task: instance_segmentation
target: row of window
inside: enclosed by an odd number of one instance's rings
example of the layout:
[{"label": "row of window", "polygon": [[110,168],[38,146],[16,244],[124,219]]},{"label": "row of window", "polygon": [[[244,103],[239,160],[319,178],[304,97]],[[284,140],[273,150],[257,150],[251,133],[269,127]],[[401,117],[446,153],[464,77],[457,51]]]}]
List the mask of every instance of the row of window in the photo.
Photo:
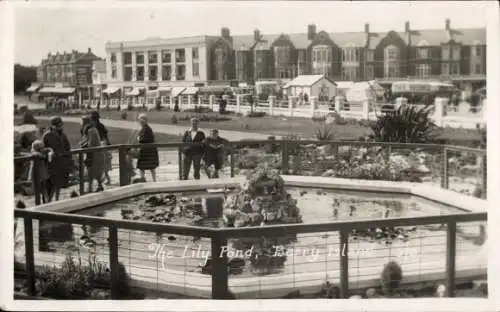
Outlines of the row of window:
[{"label": "row of window", "polygon": [[[176,80],[186,80],[186,65],[176,65],[175,68],[175,72],[171,72],[174,68],[172,65],[161,65],[161,77],[159,77],[159,66],[149,66],[147,74],[148,81],[171,81],[174,75]],[[143,66],[136,66],[135,81],[145,81],[146,76],[145,67]],[[124,81],[134,81],[133,72],[133,68],[129,66],[124,66],[123,71]],[[195,77],[199,76],[199,63],[193,63],[193,76]]]},{"label": "row of window", "polygon": [[[132,60],[135,55],[135,64],[145,64],[145,56],[147,55],[148,60],[148,64],[158,64],[159,60],[158,51],[148,51],[146,52],[123,52],[123,64],[128,65],[132,65]],[[173,50],[175,55],[175,59],[176,63],[184,63],[186,60],[186,52],[184,48]],[[161,63],[167,64],[172,62],[172,50],[162,50],[161,53]],[[192,48],[192,60],[199,60],[199,48]],[[112,64],[117,64],[117,57],[116,53],[111,53],[110,60]]]}]

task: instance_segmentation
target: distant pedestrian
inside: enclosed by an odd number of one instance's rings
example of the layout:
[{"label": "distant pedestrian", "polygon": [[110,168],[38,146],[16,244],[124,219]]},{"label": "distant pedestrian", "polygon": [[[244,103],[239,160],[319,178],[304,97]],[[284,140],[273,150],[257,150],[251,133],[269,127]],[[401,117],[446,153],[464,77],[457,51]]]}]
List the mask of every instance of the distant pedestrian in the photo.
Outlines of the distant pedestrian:
[{"label": "distant pedestrian", "polygon": [[[86,153],[85,166],[87,167],[88,183],[88,191],[89,193],[93,192],[93,181],[96,180],[98,185],[97,191],[103,191],[102,178],[104,170],[105,160],[105,155],[101,150],[97,150]],[[95,125],[89,117],[86,116],[82,118],[82,137],[80,141],[80,148],[93,148],[101,146],[101,142],[98,131]]]},{"label": "distant pedestrian", "polygon": [[[153,182],[156,182],[156,169],[159,165],[159,158],[158,151],[156,147],[141,147],[138,154],[137,167],[140,171],[140,178],[145,182],[145,170],[149,170],[151,173]],[[147,118],[146,114],[141,114],[138,118],[139,123],[141,127],[137,139],[138,143],[143,144],[151,144],[155,143],[155,139],[153,130],[148,124]]]},{"label": "distant pedestrian", "polygon": [[47,189],[48,189],[49,202],[55,197],[55,201],[59,200],[60,192],[61,188],[65,187],[68,182],[69,174],[73,168],[73,161],[70,153],[71,147],[69,140],[63,130],[64,123],[60,117],[52,117],[50,121],[50,126],[47,132],[43,136],[42,140],[45,147],[53,150],[54,154],[52,161],[48,164],[49,177]]},{"label": "distant pedestrian", "polygon": [[193,166],[194,174],[194,179],[199,180],[200,176],[201,160],[204,153],[204,149],[203,142],[205,139],[205,133],[198,129],[198,120],[194,117],[191,121],[191,128],[187,130],[184,134],[182,141],[184,143],[190,143],[191,145],[183,149],[184,158],[183,163],[183,179],[186,180],[189,178],[189,174],[191,166]]},{"label": "distant pedestrian", "polygon": [[[90,114],[91,121],[94,123],[99,135],[101,142],[101,146],[107,146],[111,145],[109,137],[108,131],[104,124],[101,123],[100,118],[99,112],[94,110]],[[104,175],[106,180],[105,184],[108,185],[111,183],[110,179],[109,172],[112,168],[112,156],[109,150],[105,150],[104,153],[105,158]]]},{"label": "distant pedestrian", "polygon": [[[219,171],[222,167],[224,161],[225,151],[225,146],[227,145],[228,141],[220,137],[217,129],[213,129],[210,136],[205,139],[205,147],[203,159],[205,164],[204,168],[206,173],[209,178],[219,178]],[[211,175],[209,170],[212,165],[214,166],[214,170]]]},{"label": "distant pedestrian", "polygon": [[43,203],[47,203],[49,200],[48,185],[49,176],[50,178],[48,165],[52,160],[53,150],[45,147],[43,141],[36,139],[32,144],[31,153],[35,157],[32,162],[30,168],[30,175],[34,188],[37,187],[41,195],[42,201]]}]

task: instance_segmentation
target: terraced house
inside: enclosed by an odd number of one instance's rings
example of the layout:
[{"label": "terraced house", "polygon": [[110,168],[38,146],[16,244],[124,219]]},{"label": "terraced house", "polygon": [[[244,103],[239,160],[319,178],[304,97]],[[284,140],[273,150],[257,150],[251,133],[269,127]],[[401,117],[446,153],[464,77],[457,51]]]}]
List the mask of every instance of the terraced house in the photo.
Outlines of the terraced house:
[{"label": "terraced house", "polygon": [[405,23],[403,31],[371,32],[369,24],[365,24],[364,30],[359,32],[337,33],[318,29],[316,25],[307,25],[307,32],[300,34],[269,34],[257,29],[252,35],[233,36],[228,28],[222,28],[219,36],[205,36],[171,39],[150,38],[140,41],[106,43],[108,80],[109,84],[128,85],[151,83],[169,86],[192,86],[218,84],[230,81],[236,82],[252,82],[265,79],[289,79],[306,74],[323,74],[335,80],[344,80],[355,81],[376,79],[388,81],[405,78],[438,78],[471,84],[484,84],[486,77],[486,29],[457,29],[452,27],[451,22],[447,18],[442,29],[418,30],[412,29],[409,22]]}]

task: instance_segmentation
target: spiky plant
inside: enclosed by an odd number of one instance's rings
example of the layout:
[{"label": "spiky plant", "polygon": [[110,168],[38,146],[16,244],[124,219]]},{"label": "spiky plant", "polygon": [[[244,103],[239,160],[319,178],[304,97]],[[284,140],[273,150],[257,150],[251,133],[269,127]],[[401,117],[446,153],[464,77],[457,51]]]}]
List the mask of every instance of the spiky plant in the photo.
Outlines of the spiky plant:
[{"label": "spiky plant", "polygon": [[420,108],[405,105],[394,111],[382,116],[378,117],[377,121],[371,126],[372,134],[370,137],[376,141],[383,142],[414,143],[423,143],[433,139],[437,136],[437,127],[430,118],[432,107]]},{"label": "spiky plant", "polygon": [[334,139],[334,126],[330,124],[323,123],[321,127],[316,128],[315,133],[316,139],[320,141],[333,141]]}]

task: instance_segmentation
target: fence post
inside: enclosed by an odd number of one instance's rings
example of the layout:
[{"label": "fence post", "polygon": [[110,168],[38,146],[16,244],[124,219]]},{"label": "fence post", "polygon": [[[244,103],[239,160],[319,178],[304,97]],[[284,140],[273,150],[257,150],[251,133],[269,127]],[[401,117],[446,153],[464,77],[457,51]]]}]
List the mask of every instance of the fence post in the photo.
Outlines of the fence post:
[{"label": "fence post", "polygon": [[311,118],[314,117],[315,112],[316,108],[316,97],[311,96],[310,101],[310,110]]},{"label": "fence post", "polygon": [[129,169],[130,171],[129,165],[127,159],[127,149],[125,145],[121,145],[118,149],[119,153],[119,170],[120,182],[120,186],[122,186],[130,184],[130,180]]},{"label": "fence post", "polygon": [[487,154],[488,153],[484,152],[481,162],[482,184],[482,198],[487,199]]},{"label": "fence post", "polygon": [[284,175],[288,174],[289,160],[289,154],[288,156],[289,150],[289,145],[287,140],[283,140],[281,144],[282,158],[282,169],[281,167],[282,173]]},{"label": "fence post", "polygon": [[362,118],[366,120],[369,120],[369,114],[370,110],[369,108],[370,104],[370,100],[368,99],[364,99],[362,103]]},{"label": "fence post", "polygon": [[443,149],[443,165],[441,177],[441,187],[444,189],[448,189],[449,180],[448,171],[448,150],[445,146]]},{"label": "fence post", "polygon": [[230,175],[232,179],[234,176],[234,165],[235,167],[234,160],[234,151],[233,146],[230,146]]},{"label": "fence post", "polygon": [[341,113],[340,112],[342,108],[341,107],[341,98],[340,96],[336,96],[335,99],[335,110],[337,113]]},{"label": "fence post", "polygon": [[184,171],[183,164],[182,147],[178,147],[178,172],[179,180],[183,180],[183,173]]},{"label": "fence post", "polygon": [[118,257],[118,230],[115,224],[109,226],[108,230],[109,232],[109,242],[108,240],[109,248],[109,254],[111,277],[111,299],[118,299],[120,294],[119,290],[120,284],[119,260]]},{"label": "fence post", "polygon": [[211,238],[211,249],[212,271],[212,299],[226,299],[229,293],[228,280],[228,269],[227,262],[228,264],[227,254],[222,247],[227,247],[227,240],[222,237],[217,236]]},{"label": "fence post", "polygon": [[269,96],[268,100],[269,102],[269,115],[273,116],[274,105],[274,101],[275,97],[273,96]]},{"label": "fence post", "polygon": [[236,96],[236,112],[237,114],[240,113],[241,99],[241,97],[238,93]]},{"label": "fence post", "polygon": [[187,97],[188,103],[187,102],[188,109],[190,109],[192,104],[192,95],[188,95]]},{"label": "fence post", "polygon": [[209,105],[213,112],[214,110],[214,104],[215,96],[211,94],[210,96],[209,94]]},{"label": "fence post", "polygon": [[292,117],[293,115],[293,98],[291,95],[288,99],[288,103],[289,117]]},{"label": "fence post", "polygon": [[446,265],[446,281],[447,285],[446,286],[447,297],[454,297],[455,277],[456,243],[456,221],[451,221],[447,223],[447,232]]},{"label": "fence post", "polygon": [[33,234],[33,220],[30,218],[25,216],[23,219],[24,223],[25,254],[26,267],[27,279],[27,292],[29,296],[36,296],[35,279],[35,268],[34,257]]},{"label": "fence post", "polygon": [[340,298],[347,298],[349,297],[348,264],[348,244],[349,234],[347,230],[341,230],[339,235],[340,241],[340,249],[339,253],[340,259]]},{"label": "fence post", "polygon": [[84,168],[85,168],[84,163],[84,155],[82,151],[78,152],[78,162],[79,182],[79,190],[80,196],[84,194],[85,193],[84,186],[85,171]]}]

